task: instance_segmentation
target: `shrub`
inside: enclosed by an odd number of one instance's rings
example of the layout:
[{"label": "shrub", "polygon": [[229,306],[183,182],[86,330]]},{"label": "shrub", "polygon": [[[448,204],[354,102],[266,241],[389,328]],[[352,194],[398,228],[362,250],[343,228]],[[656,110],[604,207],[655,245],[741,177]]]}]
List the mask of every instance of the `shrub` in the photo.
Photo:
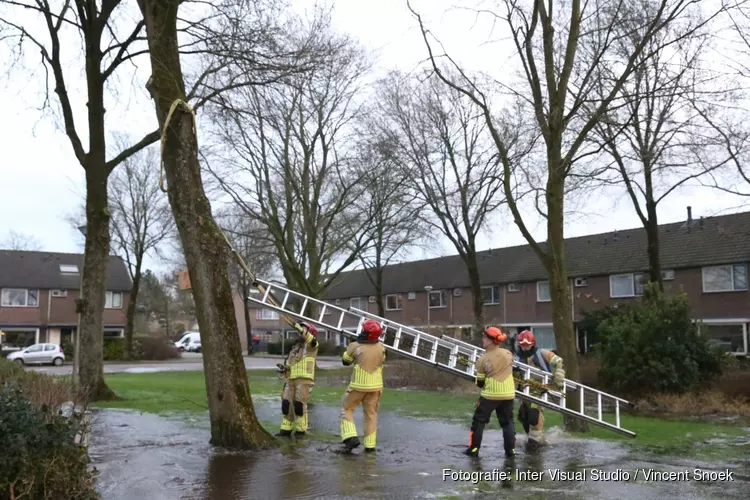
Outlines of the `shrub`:
[{"label": "shrub", "polygon": [[181,353],[168,338],[161,335],[150,335],[152,336],[134,339],[134,358],[144,360],[159,360],[176,359],[181,357]]},{"label": "shrub", "polygon": [[652,295],[649,300],[641,300],[638,305],[602,321],[597,328],[602,341],[597,346],[601,362],[599,375],[601,383],[607,388],[627,394],[637,394],[641,396],[647,393],[684,393],[721,375],[724,354],[709,346],[706,337],[700,335],[698,325],[692,321],[689,303],[686,295],[682,293],[674,297],[662,295]]},{"label": "shrub", "polygon": [[318,355],[324,355],[331,356],[340,354],[342,349],[337,342],[333,341],[323,341],[319,343]]},{"label": "shrub", "polygon": [[0,360],[0,441],[2,448],[0,455],[0,499],[30,498],[49,499],[92,499],[99,498],[94,487],[95,470],[89,470],[90,460],[85,446],[78,443],[78,438],[85,434],[85,425],[81,414],[73,413],[69,418],[62,414],[62,405],[72,400],[69,386],[61,379],[38,373],[26,372],[23,368],[5,360]]},{"label": "shrub", "polygon": [[124,359],[125,345],[124,338],[110,338],[108,339],[104,339],[103,348],[103,359],[106,361],[120,360]]},{"label": "shrub", "polygon": [[294,340],[286,340],[283,344],[283,353],[282,350],[282,342],[273,342],[267,344],[267,353],[271,355],[285,355],[289,353],[294,344]]}]

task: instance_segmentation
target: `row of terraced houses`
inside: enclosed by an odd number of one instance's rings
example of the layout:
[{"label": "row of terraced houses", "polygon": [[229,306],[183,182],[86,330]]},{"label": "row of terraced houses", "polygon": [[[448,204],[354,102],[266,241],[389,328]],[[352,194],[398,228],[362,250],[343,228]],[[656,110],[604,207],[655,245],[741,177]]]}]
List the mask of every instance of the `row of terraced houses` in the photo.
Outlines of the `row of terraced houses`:
[{"label": "row of terraced houses", "polygon": [[[684,290],[690,299],[695,318],[702,321],[702,332],[739,356],[747,355],[750,320],[750,293],[748,289],[748,265],[750,261],[750,212],[694,219],[689,215],[684,222],[662,225],[660,230],[662,272],[667,293]],[[4,332],[3,343],[21,346],[37,342],[61,342],[75,330],[77,321],[74,300],[78,297],[82,256],[74,254],[0,251],[0,329]],[[447,329],[457,336],[467,331],[472,323],[471,295],[465,266],[457,255],[390,265],[385,268],[383,292],[387,318],[420,329]],[[566,239],[565,251],[572,295],[574,320],[579,323],[583,311],[611,305],[629,303],[642,295],[648,267],[645,231],[641,228]],[[479,255],[485,322],[513,331],[530,328],[544,347],[555,348],[549,287],[545,270],[530,247],[525,245],[483,251]],[[107,274],[107,288],[103,335],[122,336],[131,282],[124,263],[117,257],[111,257]],[[377,313],[375,289],[363,270],[355,270],[339,275],[324,298],[333,305],[345,308],[351,306]],[[275,311],[259,308],[251,304],[251,326],[253,334],[292,335]],[[235,299],[241,342],[246,347],[245,322],[241,298]],[[578,346],[582,353],[591,347],[586,331],[578,330]],[[344,342],[337,332],[321,332],[324,340]]]},{"label": "row of terraced houses", "polygon": [[[702,332],[738,356],[747,356],[750,324],[750,293],[748,289],[748,265],[750,261],[750,212],[694,219],[689,210],[684,222],[661,225],[659,230],[663,279],[667,294],[683,290],[688,296],[696,319],[701,320]],[[469,281],[465,266],[457,255],[389,265],[385,268],[383,291],[387,319],[422,329],[448,329],[456,337],[468,332],[473,318]],[[647,242],[644,229],[640,228],[566,239],[565,252],[573,301],[573,315],[577,324],[582,318],[582,312],[610,305],[630,303],[643,294],[643,285],[648,275]],[[478,255],[486,324],[498,325],[510,331],[532,329],[542,347],[555,348],[549,287],[545,270],[529,245],[485,250]],[[324,300],[342,308],[355,307],[377,314],[376,290],[363,269],[341,273],[327,292]],[[282,330],[283,326],[274,310],[257,310],[254,315],[253,327],[258,333]],[[591,346],[586,332],[577,328],[579,351],[586,352]],[[341,335],[332,332],[322,334],[330,340],[341,341]]]}]

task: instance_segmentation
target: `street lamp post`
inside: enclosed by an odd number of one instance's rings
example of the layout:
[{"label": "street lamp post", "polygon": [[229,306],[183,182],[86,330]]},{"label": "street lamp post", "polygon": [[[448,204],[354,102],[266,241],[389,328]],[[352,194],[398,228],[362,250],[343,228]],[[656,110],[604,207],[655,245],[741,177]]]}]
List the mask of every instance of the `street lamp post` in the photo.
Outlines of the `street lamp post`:
[{"label": "street lamp post", "polygon": [[424,288],[427,294],[427,327],[429,330],[430,326],[430,293],[433,289],[433,287],[429,285],[428,285],[424,287]]},{"label": "street lamp post", "polygon": [[[74,342],[74,364],[72,378],[72,385],[74,389],[79,381],[80,363],[80,342],[81,324],[83,301],[82,297],[85,265],[85,243],[84,245],[84,252],[82,262],[81,277],[80,281],[79,294],[76,305],[77,313],[77,324]],[[78,226],[78,229],[85,238],[87,233],[86,225]]]}]

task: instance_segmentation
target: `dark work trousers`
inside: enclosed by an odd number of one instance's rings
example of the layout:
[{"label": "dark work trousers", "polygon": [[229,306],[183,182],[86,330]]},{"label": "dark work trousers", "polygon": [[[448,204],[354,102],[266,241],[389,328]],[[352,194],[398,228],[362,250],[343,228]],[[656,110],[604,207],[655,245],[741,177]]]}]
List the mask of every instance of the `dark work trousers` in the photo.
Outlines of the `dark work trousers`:
[{"label": "dark work trousers", "polygon": [[480,397],[477,403],[472,422],[469,443],[469,448],[478,450],[481,446],[484,428],[489,422],[493,411],[497,414],[498,420],[503,432],[504,448],[506,454],[511,454],[515,448],[515,430],[513,414],[514,404],[514,400],[491,400]]}]

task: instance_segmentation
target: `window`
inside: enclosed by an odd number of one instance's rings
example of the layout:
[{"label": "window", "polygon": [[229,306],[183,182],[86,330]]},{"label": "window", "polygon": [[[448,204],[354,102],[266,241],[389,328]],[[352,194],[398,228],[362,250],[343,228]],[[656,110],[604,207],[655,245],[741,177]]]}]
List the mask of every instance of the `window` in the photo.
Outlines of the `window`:
[{"label": "window", "polygon": [[747,268],[746,264],[729,265],[709,267],[704,267],[702,271],[703,277],[703,293],[717,292],[740,291],[748,290]]},{"label": "window", "polygon": [[45,344],[44,349],[44,351],[51,351],[55,350],[56,346],[54,345],[49,344]]},{"label": "window", "polygon": [[122,307],[122,292],[115,292],[107,291],[105,295],[105,309],[118,309]]},{"label": "window", "polygon": [[634,274],[630,274],[610,275],[610,298],[617,298],[642,296],[644,292],[644,285],[647,280],[644,274],[640,273],[636,273]]},{"label": "window", "polygon": [[0,340],[4,348],[13,348],[22,349],[30,346],[34,344],[36,340],[36,330],[24,330],[26,331],[16,330],[9,331],[4,329],[0,334],[2,337]]},{"label": "window", "polygon": [[260,320],[278,320],[280,316],[278,312],[274,310],[270,309],[262,309],[257,311],[256,318]]},{"label": "window", "polygon": [[538,281],[536,285],[537,293],[537,302],[548,302],[551,300],[549,284],[549,281]]},{"label": "window", "polygon": [[702,334],[708,337],[710,344],[731,353],[745,353],[744,332],[743,324],[701,324],[700,329]]},{"label": "window", "polygon": [[41,352],[43,349],[43,345],[39,344],[36,344],[27,349],[26,352],[29,353]]},{"label": "window", "polygon": [[17,289],[13,288],[2,289],[2,293],[0,302],[0,306],[5,307],[38,307],[38,290]]},{"label": "window", "polygon": [[512,283],[507,285],[507,291],[510,292],[519,292],[520,290],[520,284],[516,283]]},{"label": "window", "polygon": [[532,331],[536,339],[536,345],[541,349],[547,349],[552,350],[556,349],[556,343],[554,329],[551,327],[534,327]]},{"label": "window", "polygon": [[675,271],[672,269],[661,270],[661,276],[663,281],[670,281],[675,279]]},{"label": "window", "polygon": [[78,274],[79,272],[78,266],[73,264],[60,264],[59,269],[60,267],[60,272],[63,274]]},{"label": "window", "polygon": [[363,301],[361,297],[350,298],[350,307],[362,310],[364,310],[363,303]]},{"label": "window", "polygon": [[52,294],[51,292],[52,297],[66,297],[67,295],[67,290],[64,290],[58,289],[56,290],[52,290]]},{"label": "window", "polygon": [[484,305],[491,305],[500,303],[500,286],[498,285],[492,286],[482,287],[481,290],[483,302]]},{"label": "window", "polygon": [[428,300],[429,308],[442,308],[446,307],[444,291],[430,291],[428,295]]},{"label": "window", "polygon": [[401,297],[395,293],[390,295],[386,295],[386,310],[402,310],[402,304]]}]

